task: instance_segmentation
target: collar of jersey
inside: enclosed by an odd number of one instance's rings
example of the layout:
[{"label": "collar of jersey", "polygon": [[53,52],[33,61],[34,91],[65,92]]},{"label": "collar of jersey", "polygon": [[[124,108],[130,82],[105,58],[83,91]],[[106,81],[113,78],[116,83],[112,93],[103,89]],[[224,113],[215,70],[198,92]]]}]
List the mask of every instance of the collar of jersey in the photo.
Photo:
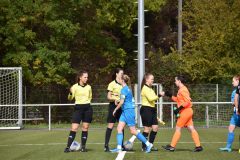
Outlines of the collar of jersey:
[{"label": "collar of jersey", "polygon": [[152,89],[152,87],[148,86],[150,85],[144,84],[146,86]]},{"label": "collar of jersey", "polygon": [[78,81],[78,85],[82,87],[84,87],[88,85],[86,84],[82,86]]},{"label": "collar of jersey", "polygon": [[116,79],[115,78],[115,83],[119,84],[120,86],[121,84],[119,82],[118,83]]}]

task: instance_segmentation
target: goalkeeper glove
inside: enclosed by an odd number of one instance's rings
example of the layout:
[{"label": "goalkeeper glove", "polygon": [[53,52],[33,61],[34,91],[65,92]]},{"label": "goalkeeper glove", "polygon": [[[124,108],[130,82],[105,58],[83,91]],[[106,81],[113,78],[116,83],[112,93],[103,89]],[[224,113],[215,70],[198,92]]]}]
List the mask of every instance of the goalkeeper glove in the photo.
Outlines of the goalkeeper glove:
[{"label": "goalkeeper glove", "polygon": [[174,110],[174,114],[177,115],[179,114],[180,110],[181,110],[185,107],[181,106],[179,107]]}]

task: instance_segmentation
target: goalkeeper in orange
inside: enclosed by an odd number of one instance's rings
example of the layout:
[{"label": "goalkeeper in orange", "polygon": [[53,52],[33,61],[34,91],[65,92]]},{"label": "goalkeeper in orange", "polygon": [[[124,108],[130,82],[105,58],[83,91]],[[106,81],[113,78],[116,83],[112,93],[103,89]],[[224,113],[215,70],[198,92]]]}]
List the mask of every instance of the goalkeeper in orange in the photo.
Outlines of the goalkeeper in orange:
[{"label": "goalkeeper in orange", "polygon": [[183,127],[187,127],[190,132],[191,132],[192,138],[195,144],[194,152],[199,152],[203,150],[203,149],[200,143],[199,136],[197,132],[194,127],[193,122],[193,118],[192,120],[193,115],[192,104],[189,91],[188,90],[186,86],[184,85],[185,81],[184,77],[183,76],[179,76],[175,77],[175,83],[179,90],[178,91],[177,96],[171,96],[173,95],[169,92],[161,92],[160,95],[164,96],[164,95],[169,97],[178,104],[176,109],[174,109],[174,113],[178,118],[177,117],[176,129],[174,134],[170,145],[163,146],[164,149],[170,151],[175,151],[175,147],[181,136],[181,130]]}]

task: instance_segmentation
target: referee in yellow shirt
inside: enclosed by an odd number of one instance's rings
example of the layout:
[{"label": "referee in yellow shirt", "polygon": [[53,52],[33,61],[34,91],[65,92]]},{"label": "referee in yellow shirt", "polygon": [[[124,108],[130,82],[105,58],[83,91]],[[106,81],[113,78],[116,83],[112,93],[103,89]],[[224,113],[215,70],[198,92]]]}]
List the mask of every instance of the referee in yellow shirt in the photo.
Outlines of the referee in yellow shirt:
[{"label": "referee in yellow shirt", "polygon": [[70,147],[75,138],[76,134],[77,131],[82,120],[82,126],[81,145],[81,152],[87,152],[86,147],[86,140],[87,142],[89,124],[90,124],[92,120],[93,110],[90,104],[92,99],[92,91],[91,86],[87,84],[88,78],[88,73],[85,71],[81,71],[77,77],[77,83],[72,86],[70,90],[70,92],[67,99],[71,100],[75,99],[75,105],[74,112],[72,116],[72,121],[71,130],[68,139],[67,146],[64,151],[65,153],[70,152],[71,152]]},{"label": "referee in yellow shirt", "polygon": [[105,135],[105,141],[104,150],[105,152],[109,152],[109,143],[111,136],[112,130],[114,126],[114,122],[115,124],[119,119],[121,115],[122,111],[120,108],[115,114],[115,116],[113,116],[113,112],[117,105],[120,100],[120,94],[122,87],[123,86],[119,83],[122,81],[123,72],[124,74],[123,69],[119,68],[116,68],[112,78],[114,80],[110,83],[109,84],[107,90],[108,90],[107,99],[109,100],[109,104],[107,122],[108,124]]},{"label": "referee in yellow shirt", "polygon": [[[141,120],[142,118],[142,123],[144,127],[143,135],[148,139],[148,136],[150,132],[149,141],[149,142],[153,144],[154,141],[158,130],[157,110],[157,109],[155,106],[155,102],[161,97],[160,95],[156,95],[153,89],[152,90],[152,85],[154,81],[154,77],[152,74],[148,73],[147,72],[144,76],[141,87],[142,88],[141,90],[142,106],[140,110]],[[146,147],[146,146],[143,142],[142,144],[142,150],[145,151]],[[158,151],[158,149],[153,147],[151,150],[154,151]]]}]

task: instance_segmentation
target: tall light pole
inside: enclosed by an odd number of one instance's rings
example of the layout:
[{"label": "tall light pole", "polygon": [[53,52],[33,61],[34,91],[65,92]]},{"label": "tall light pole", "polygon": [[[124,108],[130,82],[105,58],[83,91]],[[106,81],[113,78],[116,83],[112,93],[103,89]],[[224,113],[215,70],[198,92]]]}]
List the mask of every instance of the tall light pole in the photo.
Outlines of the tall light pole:
[{"label": "tall light pole", "polygon": [[182,0],[178,0],[178,51],[181,55],[182,51]]},{"label": "tall light pole", "polygon": [[[144,0],[138,0],[138,87],[137,91],[138,91],[137,97],[138,109],[140,109],[141,97],[141,82],[143,78],[145,71],[145,40],[144,23]],[[140,118],[138,118],[138,124],[140,124]]]}]

